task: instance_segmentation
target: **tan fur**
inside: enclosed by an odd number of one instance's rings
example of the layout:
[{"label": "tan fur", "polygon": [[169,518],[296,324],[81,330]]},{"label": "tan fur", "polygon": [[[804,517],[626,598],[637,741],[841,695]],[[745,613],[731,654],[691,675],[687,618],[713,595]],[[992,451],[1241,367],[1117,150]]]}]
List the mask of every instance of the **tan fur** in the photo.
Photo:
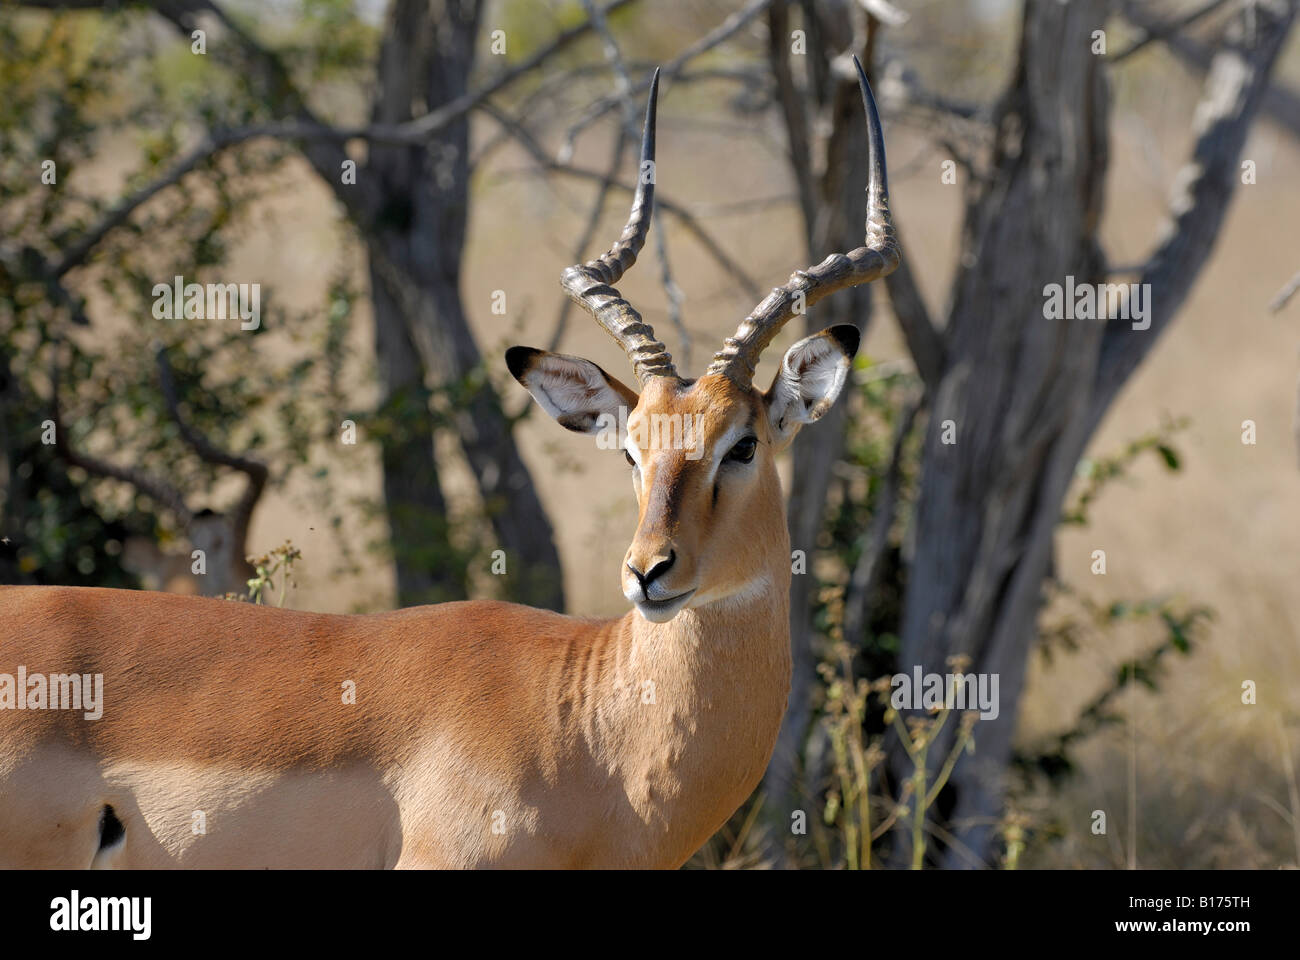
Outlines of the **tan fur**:
[{"label": "tan fur", "polygon": [[[766,766],[785,707],[790,673],[788,628],[789,548],[770,429],[760,394],[720,376],[694,382],[651,381],[636,410],[703,414],[708,452],[695,462],[672,450],[643,451],[639,527],[628,557],[675,548],[679,564],[665,576],[699,587],[689,607],[666,623],[651,623],[634,610],[616,620],[584,620],[499,602],[452,603],[368,616],[323,615],[157,593],[57,587],[0,587],[0,672],[104,674],[103,719],[87,722],[79,711],[0,711],[0,866],[15,867],[450,867],[678,867],[753,791]],[[708,473],[713,444],[739,423],[752,422],[761,441],[752,469],[728,481],[715,503]],[[99,814],[107,804],[125,826],[125,841],[99,856]],[[355,684],[356,704],[342,702],[348,681]]]}]

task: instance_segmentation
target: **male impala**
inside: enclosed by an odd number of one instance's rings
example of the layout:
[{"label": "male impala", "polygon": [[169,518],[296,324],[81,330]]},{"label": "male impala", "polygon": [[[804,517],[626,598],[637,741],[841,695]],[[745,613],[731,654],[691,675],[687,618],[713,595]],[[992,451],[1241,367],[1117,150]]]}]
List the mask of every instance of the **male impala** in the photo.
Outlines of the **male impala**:
[{"label": "male impala", "polygon": [[[859,341],[855,327],[832,327],[791,346],[766,393],[750,385],[759,354],[804,303],[887,274],[899,261],[888,209],[884,148],[875,103],[858,65],[869,134],[866,245],[795,275],[758,305],[697,381],[681,378],[654,333],[612,286],[634,261],[650,227],[654,185],[641,182],[623,235],[606,255],[563,272],[562,286],[627,350],[641,388],[639,394],[586,360],[518,346],[507,352],[507,366],[539,403],[568,429],[595,433],[631,409],[622,437],[639,506],[639,524],[620,573],[632,611],[615,620],[584,620],[501,602],[459,602],[366,616],[317,615],[211,599],[132,591],[53,587],[0,587],[0,865],[18,867],[677,867],[743,803],[763,774],[785,709],[790,675],[788,620],[790,549],[774,456],[803,424],[820,418],[841,391]],[[102,717],[65,709],[12,709],[34,674],[103,675]],[[637,424],[655,415],[692,416],[694,452],[669,443],[639,442]],[[648,104],[641,160],[653,159],[657,76]]]}]

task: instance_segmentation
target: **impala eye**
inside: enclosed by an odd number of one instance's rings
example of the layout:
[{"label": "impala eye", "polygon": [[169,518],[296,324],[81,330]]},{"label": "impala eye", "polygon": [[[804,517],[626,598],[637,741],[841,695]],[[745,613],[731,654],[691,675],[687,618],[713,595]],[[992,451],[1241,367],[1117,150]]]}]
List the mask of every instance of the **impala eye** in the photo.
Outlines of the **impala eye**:
[{"label": "impala eye", "polygon": [[727,455],[726,460],[732,462],[747,463],[751,462],[755,454],[757,442],[756,437],[747,437],[737,442]]},{"label": "impala eye", "polygon": [[627,462],[630,466],[636,467],[636,462],[629,451],[625,448],[624,450],[625,458]]}]

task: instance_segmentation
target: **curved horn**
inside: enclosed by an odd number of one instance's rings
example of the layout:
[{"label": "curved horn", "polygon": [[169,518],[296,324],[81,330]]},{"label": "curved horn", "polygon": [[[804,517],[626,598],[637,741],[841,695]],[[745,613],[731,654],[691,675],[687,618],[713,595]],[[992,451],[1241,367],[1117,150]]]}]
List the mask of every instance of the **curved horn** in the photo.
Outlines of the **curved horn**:
[{"label": "curved horn", "polygon": [[628,222],[618,240],[607,253],[596,259],[566,268],[560,282],[570,298],[589,313],[626,351],[641,385],[656,377],[677,376],[671,357],[663,343],[655,338],[654,331],[613,286],[634,263],[648,233],[653,210],[654,184],[655,122],[659,72],[656,68],[649,92],[636,190]]},{"label": "curved horn", "polygon": [[721,374],[744,384],[750,383],[762,351],[797,312],[796,308],[810,306],[829,294],[841,289],[869,282],[889,274],[897,267],[900,254],[889,211],[885,149],[877,109],[864,71],[858,59],[854,56],[867,121],[868,157],[867,213],[865,227],[865,245],[845,254],[833,254],[811,269],[794,273],[786,285],[774,289],[740,325],[735,335],[727,339],[707,369],[706,374]]}]

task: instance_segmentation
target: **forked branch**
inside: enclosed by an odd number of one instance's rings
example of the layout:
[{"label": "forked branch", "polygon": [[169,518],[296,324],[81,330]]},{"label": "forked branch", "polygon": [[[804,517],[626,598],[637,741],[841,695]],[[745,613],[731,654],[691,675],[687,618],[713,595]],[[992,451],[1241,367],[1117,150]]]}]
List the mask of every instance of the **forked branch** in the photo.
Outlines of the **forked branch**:
[{"label": "forked branch", "polygon": [[160,344],[156,350],[162,392],[169,414],[177,426],[183,439],[201,460],[212,465],[228,467],[245,474],[247,481],[242,494],[229,515],[229,521],[240,559],[244,556],[248,530],[253,512],[264,491],[269,478],[269,470],[266,464],[245,455],[235,455],[219,449],[206,437],[195,429],[181,414],[172,370],[164,347]]},{"label": "forked branch", "polygon": [[[236,506],[226,515],[237,559],[244,556],[251,516],[267,485],[270,471],[263,462],[245,455],[236,455],[220,449],[183,417],[180,411],[174,376],[164,348],[159,346],[156,353],[161,389],[168,414],[176,424],[184,442],[203,462],[236,470],[246,475],[247,482]],[[70,441],[67,425],[62,419],[61,400],[61,340],[52,342],[51,379],[51,401],[56,450],[65,461],[94,475],[127,483],[174,515],[178,524],[189,533],[197,515],[187,505],[185,495],[172,484],[137,468],[124,466],[76,450]]]},{"label": "forked branch", "polygon": [[62,366],[60,360],[62,341],[56,338],[51,344],[50,378],[51,382],[51,419],[54,425],[55,451],[69,464],[80,468],[93,475],[127,483],[165,509],[171,512],[182,527],[187,529],[194,516],[180,491],[169,483],[135,468],[119,465],[78,451],[71,445],[68,426],[62,418],[61,397]]},{"label": "forked branch", "polygon": [[[1196,117],[1196,141],[1171,202],[1164,238],[1150,258],[1140,279],[1152,292],[1152,310],[1148,328],[1135,331],[1127,321],[1110,321],[1103,337],[1091,410],[1091,423],[1095,426],[1117,393],[1174,318],[1211,253],[1239,178],[1238,160],[1248,132],[1269,87],[1270,76],[1297,14],[1297,0],[1284,0],[1280,3],[1261,3],[1239,14],[1230,28],[1231,35],[1213,59]],[[1253,29],[1247,29],[1246,16],[1253,17]]]}]

